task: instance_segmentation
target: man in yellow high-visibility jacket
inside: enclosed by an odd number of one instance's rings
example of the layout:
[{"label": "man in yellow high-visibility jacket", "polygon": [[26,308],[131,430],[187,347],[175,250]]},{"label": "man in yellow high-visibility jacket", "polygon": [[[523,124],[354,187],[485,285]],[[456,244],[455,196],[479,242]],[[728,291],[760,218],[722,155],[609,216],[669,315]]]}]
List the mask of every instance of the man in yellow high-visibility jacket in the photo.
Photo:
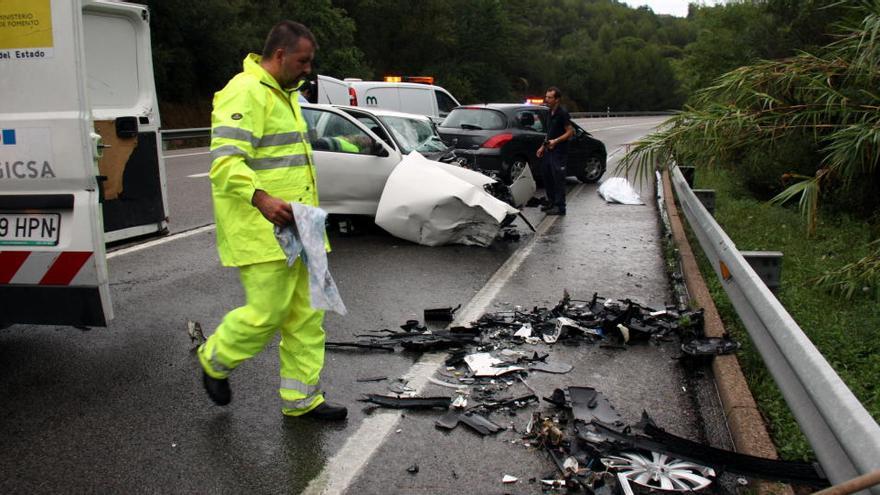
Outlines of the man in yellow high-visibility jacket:
[{"label": "man in yellow high-visibility jacket", "polygon": [[247,304],[228,313],[214,333],[197,351],[203,371],[203,383],[210,398],[218,405],[227,405],[232,398],[227,375],[240,364],[262,350],[277,330],[281,329],[280,361],[282,412],[289,416],[305,416],[321,419],[344,419],[347,414],[346,407],[325,402],[319,378],[324,362],[323,311],[311,308],[307,267],[299,259],[289,268],[273,232],[273,225],[285,226],[294,220],[290,201],[318,206],[316,178],[307,132],[296,90],[311,68],[317,44],[313,35],[304,25],[290,21],[281,21],[270,31],[261,56],[250,54],[244,59],[244,68],[214,97],[211,149],[212,166],[210,170],[219,255],[223,266],[238,266]]}]

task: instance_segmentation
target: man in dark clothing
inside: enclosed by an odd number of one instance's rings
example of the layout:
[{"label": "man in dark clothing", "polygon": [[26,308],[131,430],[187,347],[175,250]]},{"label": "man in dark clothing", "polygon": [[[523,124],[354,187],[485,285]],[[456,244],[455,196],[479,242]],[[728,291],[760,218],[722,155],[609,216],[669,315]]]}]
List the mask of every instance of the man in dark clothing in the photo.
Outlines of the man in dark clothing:
[{"label": "man in dark clothing", "polygon": [[550,109],[550,113],[547,137],[542,145],[537,151],[537,157],[542,158],[542,173],[546,196],[548,204],[541,208],[549,215],[566,215],[566,192],[565,188],[566,168],[569,145],[567,141],[575,134],[569,113],[560,104],[561,93],[557,87],[550,87],[546,92],[544,102]]}]

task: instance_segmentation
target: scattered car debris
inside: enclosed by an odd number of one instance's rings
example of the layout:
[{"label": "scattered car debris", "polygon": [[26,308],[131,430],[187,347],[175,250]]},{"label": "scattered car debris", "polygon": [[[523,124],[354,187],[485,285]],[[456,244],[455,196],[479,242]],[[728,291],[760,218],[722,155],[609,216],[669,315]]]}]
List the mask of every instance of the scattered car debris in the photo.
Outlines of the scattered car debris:
[{"label": "scattered car debris", "polygon": [[552,362],[537,362],[529,364],[528,369],[531,371],[539,371],[556,374],[564,374],[569,372],[573,369],[572,365],[566,363]]},{"label": "scattered car debris", "polygon": [[325,347],[338,348],[350,347],[354,348],[371,349],[387,351],[394,352],[395,348],[393,346],[374,344],[355,342],[325,342]]},{"label": "scattered car debris", "polygon": [[757,478],[820,487],[828,485],[828,481],[817,465],[810,463],[761,458],[709,446],[671,434],[656,425],[647,413],[643,412],[642,420],[628,431],[619,430],[594,421],[597,432],[622,448],[647,450],[681,458],[681,459],[708,465],[720,470]]},{"label": "scattered car debris", "polygon": [[681,344],[682,358],[688,360],[693,363],[708,363],[717,355],[731,354],[739,350],[741,346],[740,343],[733,340],[726,336],[724,337],[700,337],[689,340]]},{"label": "scattered car debris", "polygon": [[461,303],[454,308],[450,307],[427,309],[424,310],[424,321],[446,321],[450,322],[454,320],[454,313],[461,308]]},{"label": "scattered car debris", "polygon": [[492,356],[488,353],[474,353],[463,358],[475,376],[480,377],[485,377],[489,376],[496,377],[512,372],[524,370],[524,368],[517,366],[506,366],[500,367],[496,365],[504,364],[504,362]]},{"label": "scattered car debris", "polygon": [[373,394],[366,394],[360,400],[364,402],[369,402],[382,407],[398,409],[431,409],[435,408],[442,409],[448,409],[452,400],[448,397],[398,397]]},{"label": "scattered car debris", "polygon": [[[693,355],[696,359],[736,351],[740,345],[728,339],[708,339],[703,332],[703,311],[668,307],[657,310],[629,300],[606,299],[595,293],[587,300],[573,299],[565,290],[562,298],[554,307],[525,308],[508,304],[512,311],[489,312],[469,324],[431,331],[414,319],[407,321],[399,331],[384,329],[357,335],[357,344],[365,348],[400,349],[419,352],[448,350],[445,366],[427,381],[455,392],[452,397],[417,397],[402,379],[390,383],[388,388],[397,396],[366,394],[361,400],[377,407],[404,409],[436,409],[446,411],[434,422],[438,429],[450,431],[462,424],[478,435],[487,436],[511,429],[522,437],[510,442],[546,452],[556,468],[557,473],[533,478],[545,488],[606,495],[618,493],[629,495],[643,491],[700,491],[712,485],[716,472],[732,472],[754,477],[818,485],[823,481],[812,465],[744,457],[668,434],[654,425],[646,413],[639,425],[627,425],[606,396],[591,386],[572,386],[557,389],[543,400],[552,405],[551,410],[533,410],[523,432],[513,422],[508,429],[497,420],[500,415],[516,416],[518,409],[537,407],[540,395],[524,378],[531,372],[569,373],[573,365],[553,360],[552,349],[558,345],[599,345],[620,349],[644,343],[680,342],[682,356]],[[425,309],[425,321],[451,321],[458,307]],[[530,391],[526,394],[516,392],[521,385]]]},{"label": "scattered car debris", "polygon": [[654,452],[650,452],[650,459],[647,455],[635,452],[623,452],[618,455],[604,457],[600,460],[606,466],[617,471],[619,476],[627,483],[633,483],[651,490],[693,492],[701,490],[709,486],[715,476],[715,471],[711,468],[673,458],[666,455]]},{"label": "scattered car debris", "polygon": [[507,484],[517,483],[518,482],[518,478],[511,475],[509,475],[505,474],[502,479],[502,483]]},{"label": "scattered car debris", "polygon": [[419,472],[419,468],[418,464],[413,464],[407,468],[407,472],[412,473],[410,474],[415,474]]},{"label": "scattered car debris", "polygon": [[187,333],[190,338],[194,349],[206,342],[206,337],[205,337],[199,322],[195,321],[187,320]]},{"label": "scattered car debris", "polygon": [[463,423],[471,428],[478,433],[484,436],[504,430],[505,428],[489,420],[485,417],[476,413],[471,412],[460,414],[458,417],[459,422]]},{"label": "scattered car debris", "polygon": [[356,382],[360,383],[375,382],[387,380],[388,376],[376,376],[372,377],[365,377],[356,379]]}]

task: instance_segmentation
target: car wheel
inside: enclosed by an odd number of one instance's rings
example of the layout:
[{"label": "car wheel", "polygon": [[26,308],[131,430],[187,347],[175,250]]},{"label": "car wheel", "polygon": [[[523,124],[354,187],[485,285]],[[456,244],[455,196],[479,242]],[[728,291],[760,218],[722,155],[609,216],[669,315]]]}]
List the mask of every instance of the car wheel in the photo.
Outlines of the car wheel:
[{"label": "car wheel", "polygon": [[519,176],[525,168],[529,166],[528,161],[522,158],[516,158],[512,164],[505,163],[502,168],[500,176],[503,182],[508,185],[512,184],[514,178]]},{"label": "car wheel", "polygon": [[591,156],[586,161],[583,170],[576,176],[580,181],[586,183],[594,183],[598,181],[605,172],[605,164],[598,156]]}]

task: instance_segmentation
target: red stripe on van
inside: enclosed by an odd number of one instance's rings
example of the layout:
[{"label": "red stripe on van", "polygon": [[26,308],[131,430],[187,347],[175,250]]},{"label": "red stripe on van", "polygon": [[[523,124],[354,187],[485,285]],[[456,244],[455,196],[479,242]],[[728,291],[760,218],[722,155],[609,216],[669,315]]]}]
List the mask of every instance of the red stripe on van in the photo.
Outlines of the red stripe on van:
[{"label": "red stripe on van", "polygon": [[29,251],[0,251],[0,284],[8,284],[26,260],[30,253]]},{"label": "red stripe on van", "polygon": [[68,285],[77,274],[88,259],[92,256],[93,252],[71,252],[62,252],[40,281],[39,285]]}]

